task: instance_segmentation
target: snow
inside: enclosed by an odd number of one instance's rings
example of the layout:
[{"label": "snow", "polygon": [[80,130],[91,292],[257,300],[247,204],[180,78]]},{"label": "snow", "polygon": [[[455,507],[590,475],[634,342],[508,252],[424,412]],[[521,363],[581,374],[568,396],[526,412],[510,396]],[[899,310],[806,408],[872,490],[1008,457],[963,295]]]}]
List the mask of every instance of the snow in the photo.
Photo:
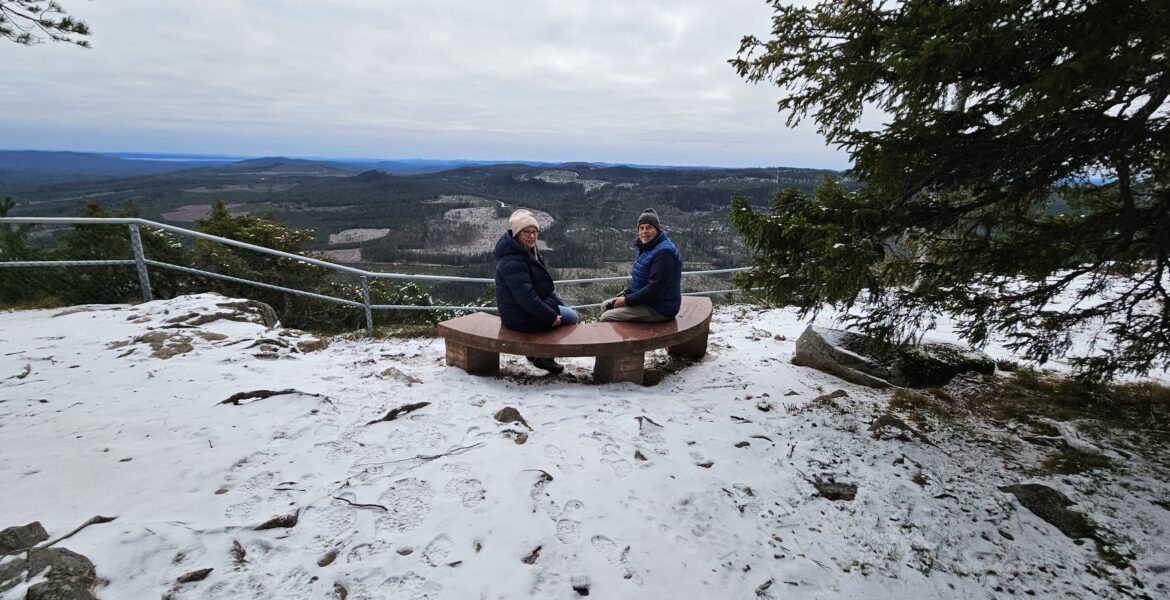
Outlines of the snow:
[{"label": "snow", "polygon": [[390,229],[386,228],[359,228],[357,229],[349,229],[329,235],[328,242],[331,245],[362,242],[370,241],[383,238],[389,234]]},{"label": "snow", "polygon": [[[1111,598],[1140,593],[1163,598],[1170,583],[1170,511],[1152,502],[1170,497],[1165,473],[1138,455],[1121,472],[1032,479],[1024,467],[1042,452],[1025,444],[1005,450],[973,427],[929,432],[930,443],[873,438],[866,426],[885,410],[889,395],[791,364],[794,342],[806,325],[792,310],[721,307],[715,312],[708,356],[695,364],[672,363],[661,350],[647,358],[662,381],[652,386],[590,383],[591,359],[567,359],[564,375],[545,376],[519,357],[505,356],[499,377],[477,377],[445,365],[442,339],[333,339],[325,351],[297,351],[307,336],[223,318],[191,327],[189,315],[219,313],[226,298],[206,294],[133,305],[0,312],[0,528],[40,520],[53,538],[100,514],[117,519],[90,526],[57,545],[87,555],[107,582],[96,590],[99,598],[335,598],[343,586],[350,600],[382,598],[578,598],[581,590],[601,598],[996,598],[1008,596]],[[1135,554],[1132,569],[1117,570],[1098,559],[1092,543],[1077,544],[1022,507],[999,486],[1036,480],[1064,492]],[[153,331],[181,335],[193,349],[160,359],[140,336]],[[814,477],[858,485],[854,501],[830,501],[816,493]],[[295,391],[231,405],[221,403],[235,394],[258,390]],[[296,512],[296,527],[256,530],[257,524]],[[390,421],[375,422],[394,408],[421,401],[429,404]],[[514,407],[530,425],[497,422],[493,414]],[[177,577],[202,568],[214,569],[204,581],[177,584]],[[1,598],[23,598],[23,584]]]}]

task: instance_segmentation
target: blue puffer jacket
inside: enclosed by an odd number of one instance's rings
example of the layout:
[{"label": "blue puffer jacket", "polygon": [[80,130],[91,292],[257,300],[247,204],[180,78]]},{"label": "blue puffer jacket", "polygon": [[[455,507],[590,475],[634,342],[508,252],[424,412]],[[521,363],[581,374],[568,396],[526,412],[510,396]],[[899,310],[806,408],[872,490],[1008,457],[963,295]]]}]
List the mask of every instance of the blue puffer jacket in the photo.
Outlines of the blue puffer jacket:
[{"label": "blue puffer jacket", "polygon": [[630,286],[625,295],[625,303],[631,306],[646,304],[665,317],[675,317],[681,308],[681,277],[683,261],[681,254],[675,245],[661,230],[656,238],[643,245],[639,239],[635,243],[639,252],[632,266]]},{"label": "blue puffer jacket", "polygon": [[555,320],[560,314],[558,307],[564,304],[554,289],[553,279],[539,254],[534,259],[512,235],[511,231],[506,231],[497,242],[494,253],[496,258],[495,281],[495,300],[504,327],[523,332],[533,332],[551,329]]}]

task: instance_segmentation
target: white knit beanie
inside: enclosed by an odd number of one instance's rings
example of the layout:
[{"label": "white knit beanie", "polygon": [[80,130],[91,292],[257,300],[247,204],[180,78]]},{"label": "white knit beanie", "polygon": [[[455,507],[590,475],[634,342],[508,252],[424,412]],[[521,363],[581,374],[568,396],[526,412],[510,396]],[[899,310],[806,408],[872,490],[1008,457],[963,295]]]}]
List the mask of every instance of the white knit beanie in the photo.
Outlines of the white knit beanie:
[{"label": "white knit beanie", "polygon": [[539,232],[540,227],[533,214],[529,211],[525,209],[519,209],[512,214],[509,220],[509,228],[513,237],[518,236],[521,231],[527,227],[531,226],[536,227]]}]

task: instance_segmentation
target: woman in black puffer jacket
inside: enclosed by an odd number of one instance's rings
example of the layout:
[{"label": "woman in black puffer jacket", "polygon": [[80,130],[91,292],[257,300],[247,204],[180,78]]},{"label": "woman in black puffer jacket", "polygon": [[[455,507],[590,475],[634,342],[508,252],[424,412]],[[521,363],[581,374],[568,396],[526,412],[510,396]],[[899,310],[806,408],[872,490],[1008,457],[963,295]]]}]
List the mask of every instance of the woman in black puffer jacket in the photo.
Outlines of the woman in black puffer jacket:
[{"label": "woman in black puffer jacket", "polygon": [[[510,227],[496,243],[495,296],[500,318],[505,327],[521,332],[539,332],[563,325],[573,325],[579,323],[579,315],[571,308],[567,307],[556,292],[552,277],[535,246],[540,228],[531,212],[521,209],[514,212],[509,221]],[[528,358],[539,368],[559,373],[563,368],[551,358]]]}]

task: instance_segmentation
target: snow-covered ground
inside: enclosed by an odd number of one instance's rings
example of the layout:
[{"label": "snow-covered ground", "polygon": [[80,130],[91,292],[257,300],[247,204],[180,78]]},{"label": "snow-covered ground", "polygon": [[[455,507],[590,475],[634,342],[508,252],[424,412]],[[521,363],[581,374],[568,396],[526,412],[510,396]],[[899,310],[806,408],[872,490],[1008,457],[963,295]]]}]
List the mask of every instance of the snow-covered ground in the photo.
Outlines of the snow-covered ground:
[{"label": "snow-covered ground", "polygon": [[[590,359],[568,359],[565,374],[547,377],[518,357],[506,356],[499,377],[476,377],[445,365],[441,339],[332,340],[326,350],[308,351],[313,338],[224,318],[208,320],[228,299],[209,294],[129,306],[100,306],[1,313],[0,323],[0,528],[39,520],[54,538],[100,514],[117,520],[89,526],[60,544],[92,559],[105,583],[96,590],[100,598],[452,598],[838,598],[1167,597],[1170,567],[1170,486],[1159,468],[1136,454],[1117,472],[1031,480],[1020,462],[1044,450],[1016,447],[1011,453],[972,426],[941,424],[927,442],[875,439],[866,427],[887,409],[888,393],[855,386],[789,362],[804,323],[790,311],[725,306],[715,314],[708,356],[695,364],[672,364],[661,351],[648,357],[661,380],[654,386],[590,383]],[[1024,508],[999,486],[1038,480],[1065,493],[1134,556],[1129,569],[1110,568],[1091,544],[1071,540]],[[813,486],[815,479],[857,484],[855,500],[828,500]],[[259,390],[294,392],[224,404],[232,395]],[[296,513],[295,527],[257,530],[256,525]],[[430,403],[389,421],[378,421],[392,409],[419,402]],[[212,567],[203,581],[176,584],[181,574]],[[494,418],[505,407],[516,409],[526,424]],[[1,596],[23,599],[23,585]]]}]

